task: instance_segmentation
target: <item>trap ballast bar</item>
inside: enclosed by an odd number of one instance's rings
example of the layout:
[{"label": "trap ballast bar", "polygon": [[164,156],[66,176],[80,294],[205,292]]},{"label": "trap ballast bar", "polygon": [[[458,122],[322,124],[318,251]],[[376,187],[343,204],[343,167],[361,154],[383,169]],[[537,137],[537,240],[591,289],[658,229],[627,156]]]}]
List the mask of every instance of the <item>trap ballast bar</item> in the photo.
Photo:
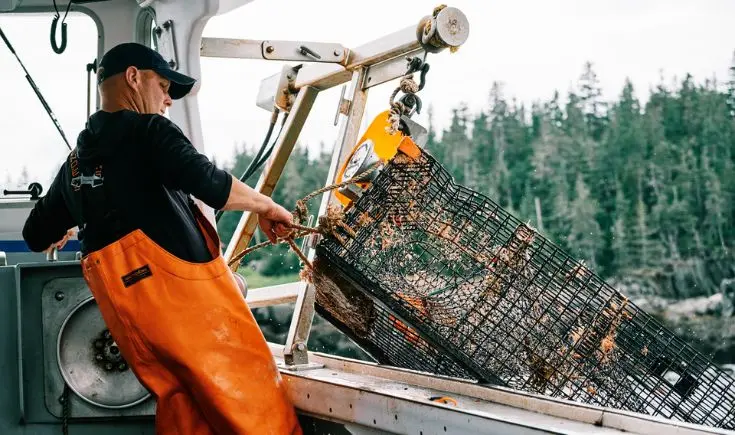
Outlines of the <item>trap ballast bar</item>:
[{"label": "trap ballast bar", "polygon": [[[482,194],[455,184],[447,171],[424,149],[415,159],[399,152],[347,208],[345,222],[353,231],[342,231],[341,237],[324,237],[317,246],[317,258],[346,295],[358,293],[374,302],[373,313],[351,321],[336,319],[344,332],[395,365],[423,370],[464,377],[555,397],[716,427],[734,429],[735,380],[561,249]],[[318,311],[337,312],[321,299],[317,291]]]}]

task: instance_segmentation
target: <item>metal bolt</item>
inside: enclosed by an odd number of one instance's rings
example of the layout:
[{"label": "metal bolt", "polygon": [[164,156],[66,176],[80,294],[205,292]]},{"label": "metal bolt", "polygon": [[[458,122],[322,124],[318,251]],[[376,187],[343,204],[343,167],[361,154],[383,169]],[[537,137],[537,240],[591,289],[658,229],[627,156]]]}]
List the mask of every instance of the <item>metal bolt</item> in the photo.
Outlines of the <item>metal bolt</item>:
[{"label": "metal bolt", "polygon": [[172,23],[172,21],[170,20],[168,20],[162,24],[165,29],[169,29],[171,27]]},{"label": "metal bolt", "polygon": [[296,349],[300,351],[304,351],[306,348],[305,344],[303,343],[297,343],[296,345]]},{"label": "metal bolt", "polygon": [[161,36],[163,32],[163,29],[160,27],[156,27],[154,31],[157,34],[155,35]]},{"label": "metal bolt", "polygon": [[105,370],[110,371],[114,368],[113,364],[110,362],[109,362],[105,364]]},{"label": "metal bolt", "polygon": [[449,22],[450,29],[449,29],[451,34],[453,34],[453,35],[457,33],[459,29],[458,28],[458,20],[456,19],[451,19]]},{"label": "metal bolt", "polygon": [[269,45],[267,46],[266,47],[266,53],[274,53],[272,52],[276,49],[273,46]]},{"label": "metal bolt", "polygon": [[55,293],[55,298],[57,301],[61,301],[65,298],[65,294],[62,292],[60,291]]},{"label": "metal bolt", "polygon": [[339,56],[342,54],[342,51],[338,49],[336,49],[333,54],[338,57]]},{"label": "metal bolt", "polygon": [[95,355],[95,359],[98,361],[102,361],[104,360],[104,356],[100,353],[98,353]]},{"label": "metal bolt", "polygon": [[175,68],[176,66],[176,62],[172,60],[168,62],[168,63],[171,68]]}]

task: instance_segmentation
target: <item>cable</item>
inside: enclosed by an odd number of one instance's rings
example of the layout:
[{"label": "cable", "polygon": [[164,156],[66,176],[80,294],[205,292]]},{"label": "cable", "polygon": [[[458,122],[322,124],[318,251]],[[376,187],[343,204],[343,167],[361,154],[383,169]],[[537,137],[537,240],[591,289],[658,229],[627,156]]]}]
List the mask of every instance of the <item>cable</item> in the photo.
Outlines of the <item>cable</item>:
[{"label": "cable", "polygon": [[284,126],[288,116],[288,114],[285,114],[280,127],[279,132],[269,148],[256,164],[252,164],[256,161],[251,162],[252,169],[244,173],[241,179],[244,183],[248,179],[268,160],[272,153],[277,143]]},{"label": "cable", "polygon": [[259,162],[270,140],[271,135],[277,121],[279,113],[279,109],[275,108],[272,115],[267,134],[261,146],[256,154],[248,166],[243,173],[239,178],[241,182],[246,182],[255,171],[258,166],[259,166]]},{"label": "cable", "polygon": [[50,40],[52,47],[53,51],[58,54],[61,54],[65,51],[67,43],[67,25],[65,21],[72,4],[73,0],[69,0],[64,16],[61,22],[62,26],[61,31],[61,46],[57,45],[56,38],[56,32],[58,21],[60,17],[60,14],[55,0],[53,0],[54,8],[56,12],[54,19],[53,17],[52,24],[50,34]]},{"label": "cable", "polygon": [[[267,159],[271,153],[280,136],[287,114],[284,117],[276,139],[270,147],[268,151],[264,153],[269,144],[272,133],[276,124],[280,112],[278,108],[274,108],[266,135],[262,144],[250,163],[243,173],[238,179],[245,184],[247,181]],[[218,210],[215,215],[215,221],[218,222],[225,210]]]}]

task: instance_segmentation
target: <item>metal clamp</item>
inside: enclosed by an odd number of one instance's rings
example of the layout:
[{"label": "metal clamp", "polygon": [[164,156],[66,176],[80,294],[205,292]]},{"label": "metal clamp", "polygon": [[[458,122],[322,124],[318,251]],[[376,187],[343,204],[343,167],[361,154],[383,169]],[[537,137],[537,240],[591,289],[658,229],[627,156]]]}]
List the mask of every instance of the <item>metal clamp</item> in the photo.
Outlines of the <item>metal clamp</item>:
[{"label": "metal clamp", "polygon": [[273,40],[266,40],[262,42],[262,59],[273,60],[307,62],[341,63],[345,60],[347,51],[342,45],[334,43],[308,42]]},{"label": "metal clamp", "polygon": [[174,35],[173,22],[172,20],[167,20],[162,25],[155,28],[153,34],[155,35],[158,51],[173,70],[179,70],[179,65]]},{"label": "metal clamp", "polygon": [[256,106],[272,112],[274,107],[285,113],[290,112],[296,99],[296,95],[291,89],[298,72],[297,68],[286,64],[282,69],[280,73],[273,75],[262,81],[256,97]]},{"label": "metal clamp", "polygon": [[304,342],[298,341],[289,350],[284,352],[284,362],[280,362],[276,365],[280,368],[295,371],[301,371],[313,369],[323,368],[325,364],[309,362],[308,359],[307,347]]},{"label": "metal clamp", "polygon": [[104,184],[104,177],[100,177],[95,174],[88,176],[82,174],[76,177],[72,178],[70,183],[72,187],[79,188],[83,185],[87,185],[93,188],[101,186]]},{"label": "metal clamp", "polygon": [[340,44],[332,43],[281,40],[262,40],[219,38],[202,38],[200,53],[201,57],[213,57],[234,58],[305,62],[345,64],[350,51]]},{"label": "metal clamp", "polygon": [[335,111],[334,124],[332,125],[337,126],[338,124],[340,114],[344,115],[348,115],[351,107],[351,100],[346,99],[344,98],[346,90],[346,86],[343,86],[342,88],[340,97],[336,112]]}]

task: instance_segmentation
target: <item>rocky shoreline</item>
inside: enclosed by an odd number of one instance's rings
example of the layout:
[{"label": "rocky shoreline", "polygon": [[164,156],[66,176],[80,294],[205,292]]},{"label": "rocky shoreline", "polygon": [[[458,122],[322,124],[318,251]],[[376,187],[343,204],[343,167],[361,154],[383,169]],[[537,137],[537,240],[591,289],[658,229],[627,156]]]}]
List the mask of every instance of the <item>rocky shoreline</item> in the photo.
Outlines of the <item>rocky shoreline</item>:
[{"label": "rocky shoreline", "polygon": [[703,296],[681,300],[671,300],[655,296],[651,296],[632,299],[633,303],[653,316],[682,339],[719,364],[735,364],[735,324],[732,317],[732,301],[721,293],[716,293],[708,297]]}]

